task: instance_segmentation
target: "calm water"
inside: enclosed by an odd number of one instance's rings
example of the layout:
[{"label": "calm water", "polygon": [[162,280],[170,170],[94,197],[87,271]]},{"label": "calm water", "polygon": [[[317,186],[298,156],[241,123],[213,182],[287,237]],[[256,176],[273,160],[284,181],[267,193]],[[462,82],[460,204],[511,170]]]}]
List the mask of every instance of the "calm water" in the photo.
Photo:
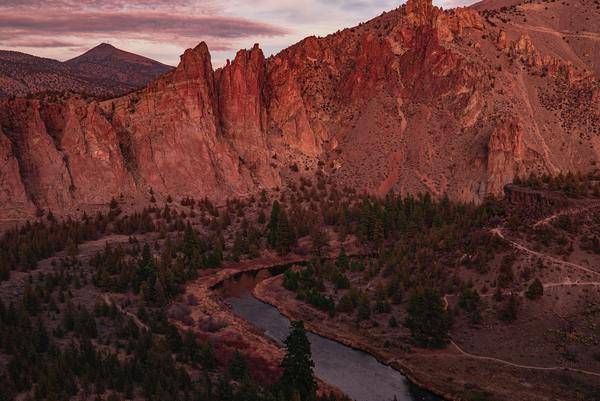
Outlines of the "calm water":
[{"label": "calm water", "polygon": [[[395,396],[398,401],[420,400],[425,401],[440,401],[442,399],[415,387],[399,372],[378,362],[375,358],[366,353],[358,351],[336,342],[308,332],[308,338],[311,344],[312,355],[315,363],[315,372],[318,377],[342,390],[351,398],[357,401],[392,401]],[[265,332],[270,337],[282,344],[289,332],[289,320],[279,313],[277,309],[254,298],[251,294],[251,290],[255,283],[269,276],[268,271],[262,271],[256,276],[249,274],[245,274],[235,280],[224,283],[223,290],[227,302],[231,305],[234,312]]]}]

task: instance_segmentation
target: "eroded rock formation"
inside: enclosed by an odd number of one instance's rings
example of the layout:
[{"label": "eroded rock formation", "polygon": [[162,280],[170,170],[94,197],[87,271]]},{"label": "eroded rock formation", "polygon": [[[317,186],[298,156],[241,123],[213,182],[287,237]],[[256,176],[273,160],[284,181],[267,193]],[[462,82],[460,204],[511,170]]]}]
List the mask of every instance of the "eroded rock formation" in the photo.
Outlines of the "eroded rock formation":
[{"label": "eroded rock formation", "polygon": [[224,198],[278,186],[291,176],[322,169],[341,185],[382,194],[388,191],[446,193],[457,199],[479,201],[488,194],[502,195],[503,186],[517,175],[533,172],[590,171],[600,160],[599,111],[596,99],[600,90],[596,77],[574,67],[572,60],[545,53],[533,37],[502,28],[470,7],[444,11],[432,5],[430,0],[411,0],[405,5],[363,24],[322,38],[310,37],[266,60],[259,46],[239,51],[234,60],[214,71],[206,44],[185,51],[177,68],[136,93],[103,102],[87,101],[74,97],[62,102],[18,99],[0,104],[1,210],[48,208],[67,210],[76,206],[108,202],[112,196],[146,196],[151,189],[162,195]]}]

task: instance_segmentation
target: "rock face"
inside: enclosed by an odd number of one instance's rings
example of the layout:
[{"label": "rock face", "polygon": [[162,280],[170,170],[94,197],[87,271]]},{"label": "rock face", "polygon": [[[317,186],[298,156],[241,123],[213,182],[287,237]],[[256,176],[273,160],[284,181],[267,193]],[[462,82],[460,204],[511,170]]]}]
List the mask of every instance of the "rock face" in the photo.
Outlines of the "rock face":
[{"label": "rock face", "polygon": [[20,209],[31,209],[32,205],[30,203],[23,183],[20,176],[19,165],[15,156],[13,145],[3,132],[0,131],[0,205],[10,205],[15,208]]},{"label": "rock face", "polygon": [[506,199],[511,203],[520,207],[521,208],[526,208],[541,215],[541,213],[546,212],[552,208],[565,207],[569,206],[570,201],[565,194],[560,192],[554,193],[547,191],[542,191],[516,185],[510,184],[505,186],[504,190]]},{"label": "rock face", "polygon": [[498,16],[465,7],[444,12],[426,0],[410,0],[406,5],[358,26],[322,38],[310,37],[266,60],[259,46],[240,51],[224,68],[214,70],[205,43],[184,52],[178,67],[137,92],[104,102],[88,101],[75,97],[59,102],[18,99],[0,104],[0,160],[4,165],[0,177],[0,210],[39,207],[66,210],[78,206],[108,202],[112,196],[147,196],[151,189],[160,195],[210,197],[219,200],[278,186],[297,175],[322,170],[339,184],[382,195],[391,190],[403,192],[429,192],[468,201],[480,201],[488,194],[502,195],[504,186],[516,176],[533,172],[592,171],[600,160],[600,86],[595,76],[577,67],[571,58],[547,51],[547,46],[528,33],[515,34],[515,26],[499,26]]},{"label": "rock face", "polygon": [[505,184],[511,183],[515,175],[519,175],[519,171],[525,156],[525,148],[523,140],[523,136],[522,125],[517,121],[503,121],[494,128],[490,137],[488,145],[488,159],[487,163],[488,169],[488,190],[495,194],[502,190]]}]

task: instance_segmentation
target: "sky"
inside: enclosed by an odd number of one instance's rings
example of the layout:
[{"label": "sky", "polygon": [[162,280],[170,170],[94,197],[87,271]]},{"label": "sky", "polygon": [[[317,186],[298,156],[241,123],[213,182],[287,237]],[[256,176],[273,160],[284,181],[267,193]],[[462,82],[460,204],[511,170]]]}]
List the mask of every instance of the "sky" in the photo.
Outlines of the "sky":
[{"label": "sky", "polygon": [[[0,49],[18,51],[63,61],[76,56],[101,43],[109,43],[121,49],[142,55],[175,66],[184,50],[204,41],[209,45],[214,66],[221,66],[241,48],[249,48],[257,42],[268,57],[310,35],[323,36],[343,28],[353,26],[397,7],[404,2],[397,0],[149,0],[0,0]],[[435,4],[447,8],[470,4],[474,0],[434,0]]]}]

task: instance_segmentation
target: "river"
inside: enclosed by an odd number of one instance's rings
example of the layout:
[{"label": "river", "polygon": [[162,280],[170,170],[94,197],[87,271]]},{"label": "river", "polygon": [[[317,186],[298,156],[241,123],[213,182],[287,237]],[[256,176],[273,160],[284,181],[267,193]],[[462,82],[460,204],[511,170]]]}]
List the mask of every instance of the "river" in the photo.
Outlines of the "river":
[{"label": "river", "polygon": [[[324,381],[339,388],[352,399],[358,401],[390,401],[395,399],[399,401],[441,401],[442,399],[414,386],[399,372],[379,362],[372,356],[364,352],[356,350],[339,343],[312,333],[308,333],[308,338],[311,344],[312,357],[315,363],[315,374]],[[233,312],[264,331],[267,335],[282,345],[289,332],[290,321],[274,307],[258,300],[252,296],[251,290],[256,283],[272,275],[268,270],[263,270],[258,273],[245,273],[222,284],[221,290],[226,301],[232,308]]]}]

